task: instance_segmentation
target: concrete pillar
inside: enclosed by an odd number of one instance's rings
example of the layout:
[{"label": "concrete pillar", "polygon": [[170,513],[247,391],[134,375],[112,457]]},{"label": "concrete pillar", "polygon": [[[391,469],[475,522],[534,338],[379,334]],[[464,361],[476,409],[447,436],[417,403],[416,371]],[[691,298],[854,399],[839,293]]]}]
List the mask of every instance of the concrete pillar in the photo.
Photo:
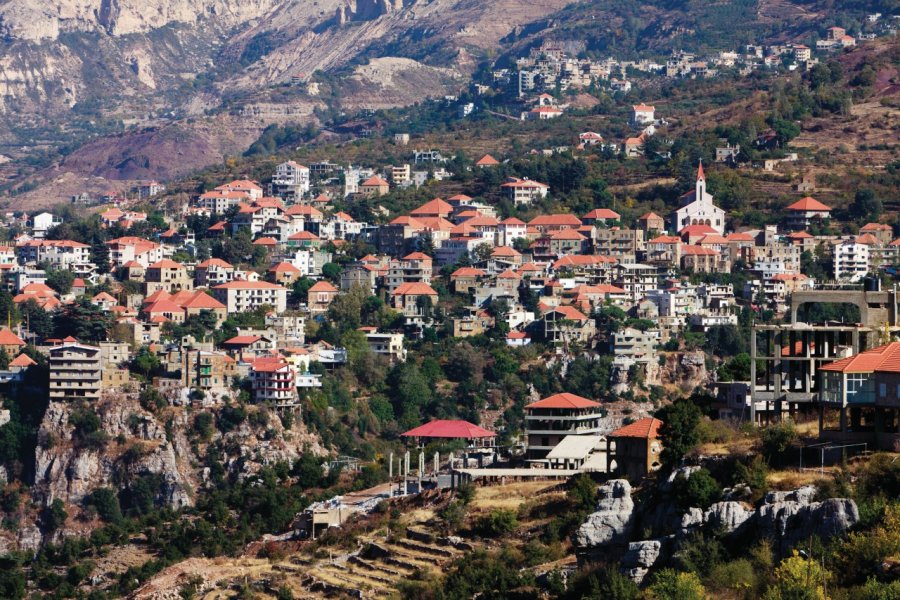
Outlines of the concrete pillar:
[{"label": "concrete pillar", "polygon": [[389,455],[389,480],[393,480],[393,453],[392,451]]},{"label": "concrete pillar", "polygon": [[840,413],[840,432],[845,433],[847,429],[847,406],[842,406]]},{"label": "concrete pillar", "polygon": [[434,476],[436,477],[438,476],[439,468],[439,453],[435,451],[433,460],[434,460],[433,468]]},{"label": "concrete pillar", "polygon": [[[750,421],[755,427],[756,423],[755,395],[757,372],[756,374],[757,350],[757,340],[756,331],[751,329],[750,349],[751,357],[750,390],[749,388],[750,400]],[[609,472],[609,443],[607,440],[607,472]]]}]

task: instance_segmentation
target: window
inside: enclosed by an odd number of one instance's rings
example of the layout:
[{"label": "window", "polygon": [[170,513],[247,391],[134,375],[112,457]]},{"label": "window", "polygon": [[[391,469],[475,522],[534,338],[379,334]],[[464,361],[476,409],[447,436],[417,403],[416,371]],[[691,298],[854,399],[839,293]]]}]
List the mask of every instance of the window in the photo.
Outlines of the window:
[{"label": "window", "polygon": [[880,383],[879,386],[879,396],[884,398],[887,394],[887,385],[884,383]]}]

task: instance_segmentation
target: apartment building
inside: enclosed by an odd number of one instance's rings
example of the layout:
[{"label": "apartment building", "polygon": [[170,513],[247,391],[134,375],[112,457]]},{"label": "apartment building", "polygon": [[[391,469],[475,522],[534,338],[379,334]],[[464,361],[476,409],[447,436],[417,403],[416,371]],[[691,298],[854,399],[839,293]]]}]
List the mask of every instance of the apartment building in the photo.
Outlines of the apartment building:
[{"label": "apartment building", "polygon": [[50,361],[49,395],[51,400],[59,401],[76,400],[99,400],[102,381],[101,373],[102,363],[101,348],[72,342],[50,348],[49,353]]},{"label": "apartment building", "polygon": [[391,260],[389,264],[388,272],[386,280],[386,287],[388,292],[392,292],[405,283],[414,283],[418,282],[430,284],[432,277],[432,258],[421,252],[414,252],[398,260]]},{"label": "apartment building", "polygon": [[834,275],[836,280],[856,282],[860,280],[870,272],[870,248],[868,244],[862,243],[857,238],[852,238],[837,244],[834,248]]},{"label": "apartment building", "polygon": [[260,281],[253,281],[236,280],[223,284],[212,287],[213,297],[226,306],[228,313],[246,312],[255,310],[260,307],[265,305],[269,306],[278,313],[285,312],[287,300],[287,289],[279,285]]},{"label": "apartment building", "polygon": [[541,460],[566,437],[571,435],[584,436],[599,436],[601,432],[600,420],[602,416],[599,403],[571,393],[560,393],[529,404],[525,408],[525,432],[527,447],[527,460]]}]

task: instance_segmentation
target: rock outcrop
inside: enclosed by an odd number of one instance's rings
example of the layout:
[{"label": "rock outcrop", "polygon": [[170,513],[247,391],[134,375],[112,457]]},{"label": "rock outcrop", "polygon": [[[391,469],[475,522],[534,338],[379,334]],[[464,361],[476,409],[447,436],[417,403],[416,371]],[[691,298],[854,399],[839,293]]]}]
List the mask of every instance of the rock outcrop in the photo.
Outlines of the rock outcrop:
[{"label": "rock outcrop", "polygon": [[[177,509],[194,503],[196,492],[207,484],[206,451],[209,441],[224,441],[222,452],[215,457],[231,475],[250,477],[264,466],[284,462],[291,463],[305,452],[325,455],[318,437],[307,433],[300,423],[287,431],[273,412],[253,419],[246,418],[234,429],[225,434],[214,431],[210,440],[200,439],[194,428],[194,418],[203,410],[180,406],[168,407],[154,413],[141,407],[137,393],[107,392],[100,400],[87,406],[88,411],[99,419],[96,436],[87,439],[76,431],[74,415],[87,410],[74,403],[51,402],[39,429],[35,460],[35,480],[31,490],[32,505],[45,508],[57,499],[63,502],[69,517],[65,526],[49,539],[56,541],[67,535],[87,535],[94,525],[92,513],[86,505],[92,493],[99,488],[109,488],[121,493],[138,480],[153,481],[156,504]],[[0,553],[17,549],[34,550],[48,540],[46,532],[41,531],[39,510],[21,514],[21,524],[15,535],[0,534]],[[215,421],[221,406],[210,409]],[[265,409],[250,407],[251,412]]]},{"label": "rock outcrop", "polygon": [[627,480],[617,479],[608,482],[598,488],[599,499],[597,505],[597,511],[588,516],[587,520],[580,526],[575,535],[575,545],[582,549],[593,549],[604,546],[628,543],[633,526],[634,516],[634,503],[631,497],[631,486]]}]

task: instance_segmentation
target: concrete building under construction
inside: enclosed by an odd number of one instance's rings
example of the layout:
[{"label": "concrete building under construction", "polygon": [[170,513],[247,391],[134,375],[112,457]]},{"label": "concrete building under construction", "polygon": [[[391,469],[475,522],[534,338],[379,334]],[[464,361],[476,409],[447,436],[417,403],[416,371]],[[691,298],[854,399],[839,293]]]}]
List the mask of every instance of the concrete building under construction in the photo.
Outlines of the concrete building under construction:
[{"label": "concrete building under construction", "polygon": [[[754,326],[751,338],[751,373],[750,400],[751,421],[756,422],[780,418],[786,412],[792,414],[798,410],[807,412],[814,408],[824,410],[820,398],[821,377],[818,370],[825,364],[854,355],[887,342],[900,331],[898,316],[898,289],[882,291],[876,282],[871,282],[866,286],[872,289],[827,289],[795,292],[791,299],[791,324]],[[860,323],[806,323],[798,321],[801,306],[817,303],[852,304],[859,308]]]}]

